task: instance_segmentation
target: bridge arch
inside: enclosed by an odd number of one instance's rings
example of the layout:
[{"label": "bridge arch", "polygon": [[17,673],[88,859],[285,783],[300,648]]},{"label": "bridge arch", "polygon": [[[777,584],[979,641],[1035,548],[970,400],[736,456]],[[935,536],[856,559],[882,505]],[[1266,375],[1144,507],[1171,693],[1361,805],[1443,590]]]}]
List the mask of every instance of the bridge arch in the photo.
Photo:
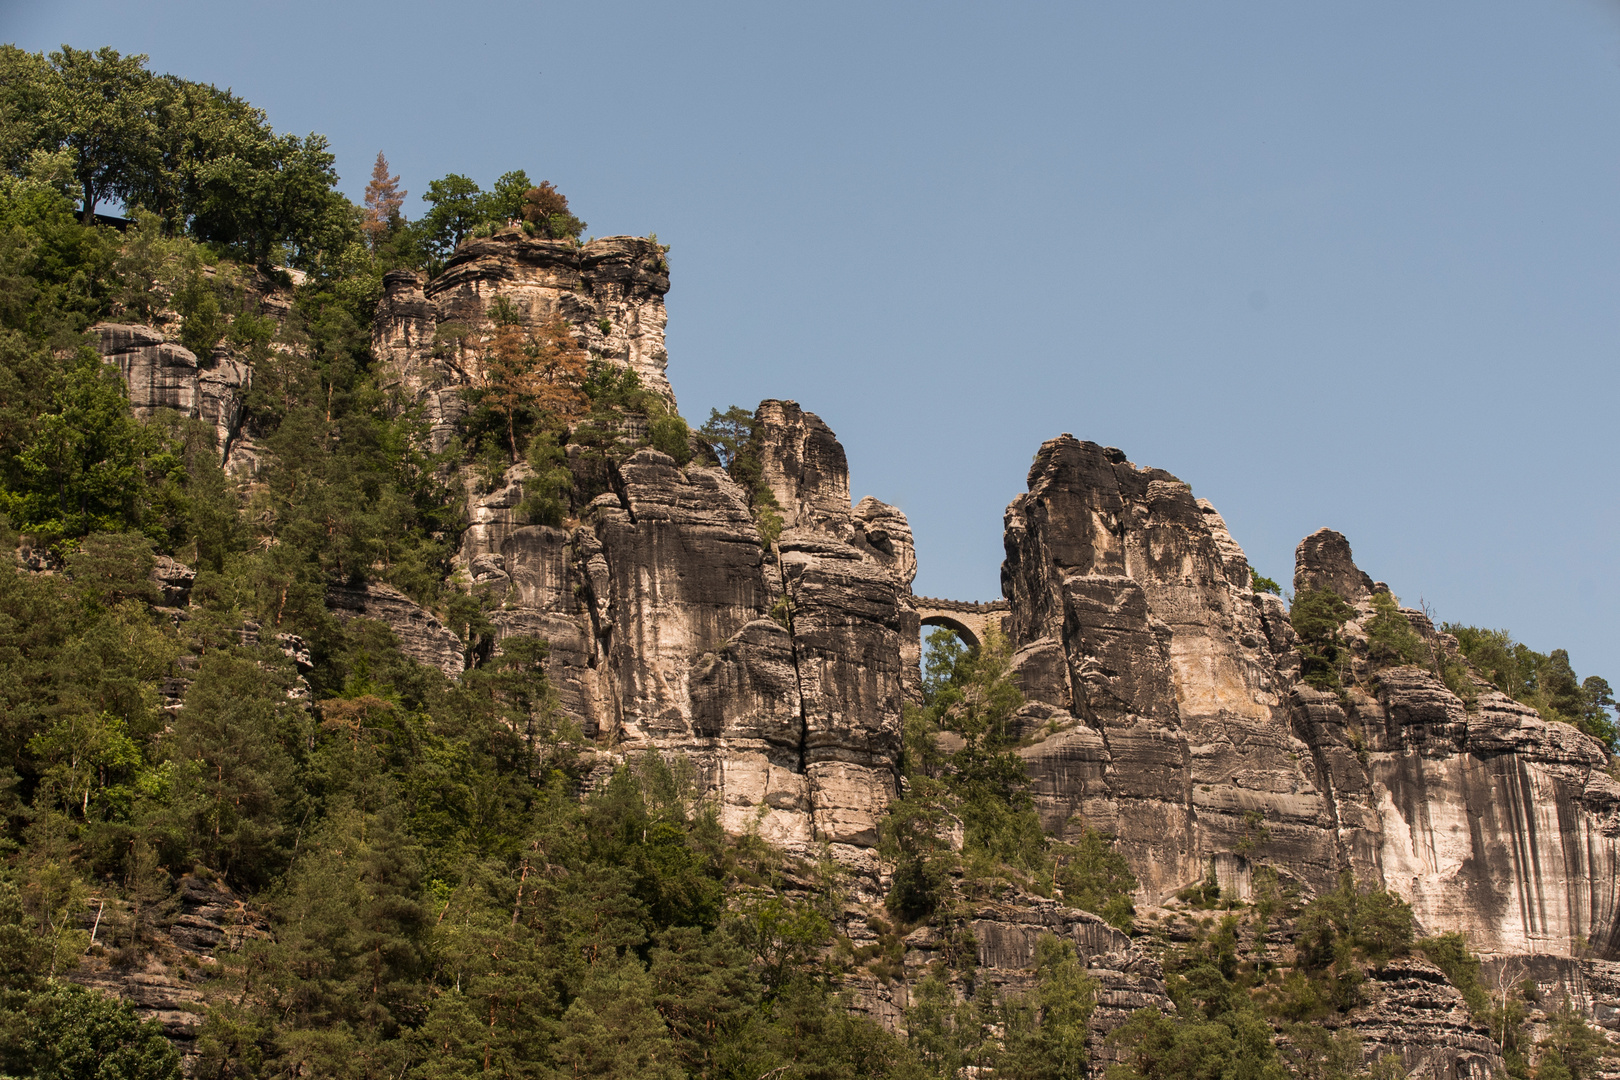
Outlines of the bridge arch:
[{"label": "bridge arch", "polygon": [[966,621],[950,614],[932,614],[921,618],[921,626],[925,629],[932,627],[943,627],[952,630],[969,648],[978,648],[982,642],[984,627],[982,621],[974,620],[978,625],[977,630]]},{"label": "bridge arch", "polygon": [[1005,600],[980,603],[916,596],[912,599],[922,627],[941,626],[952,630],[970,647],[978,647],[984,639],[992,623],[1000,630],[1002,620],[1011,608]]}]

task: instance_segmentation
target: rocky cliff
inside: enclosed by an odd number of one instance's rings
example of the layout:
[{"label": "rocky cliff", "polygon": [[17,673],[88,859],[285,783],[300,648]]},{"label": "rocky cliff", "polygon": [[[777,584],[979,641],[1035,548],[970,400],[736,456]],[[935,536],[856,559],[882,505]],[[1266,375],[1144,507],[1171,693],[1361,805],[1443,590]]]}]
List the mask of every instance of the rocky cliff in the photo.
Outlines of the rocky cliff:
[{"label": "rocky cliff", "polygon": [[[696,462],[683,467],[656,450],[642,449],[617,467],[616,490],[595,499],[572,530],[520,525],[504,531],[478,580],[501,593],[504,607],[494,616],[503,633],[534,633],[552,641],[550,673],[566,711],[617,755],[647,750],[687,755],[720,801],[725,824],[792,847],[823,840],[866,852],[876,844],[876,822],[893,791],[907,657],[915,665],[916,627],[907,599],[915,565],[904,515],[871,499],[852,509],[842,450],[819,419],[789,402],[765,402],[758,417],[777,469],[797,476],[791,496],[815,503],[820,513],[795,520],[769,549],[763,546],[744,492],[720,469]],[[811,457],[797,431],[816,430],[823,457]]]},{"label": "rocky cliff", "polygon": [[[1115,835],[1142,883],[1138,903],[1151,909],[1212,870],[1228,893],[1248,897],[1254,868],[1269,865],[1308,894],[1324,891],[1345,870],[1409,899],[1423,934],[1456,931],[1505,969],[1518,957],[1544,957],[1537,978],[1549,1000],[1567,992],[1594,1014],[1606,967],[1580,957],[1614,958],[1616,948],[1617,790],[1601,745],[1566,724],[1550,723],[1476,678],[1467,704],[1428,666],[1375,666],[1365,635],[1375,593],[1388,590],[1357,567],[1344,536],[1324,529],[1300,543],[1295,589],[1332,588],[1356,608],[1344,630],[1352,655],[1342,695],[1303,684],[1294,632],[1279,598],[1254,590],[1247,562],[1216,510],[1168,472],[1137,467],[1117,450],[1063,436],[1043,444],[1028,475],[1028,490],[1007,507],[1003,588],[1012,608],[1006,621],[1033,736],[1023,751],[1048,829],[1061,833],[1082,819]],[[1388,1009],[1366,1011],[1355,1022],[1371,1045],[1393,1046],[1415,1066],[1423,1043],[1451,1047],[1432,1063],[1455,1075],[1483,1075],[1491,1055],[1487,1040],[1443,1035],[1438,1005],[1394,1024]],[[1456,648],[1417,611],[1402,609],[1409,622],[1441,652]],[[1405,977],[1415,989],[1434,979],[1418,971]]]},{"label": "rocky cliff", "polygon": [[483,373],[474,335],[490,328],[489,306],[497,296],[511,303],[523,326],[534,326],[557,313],[569,321],[589,355],[625,366],[640,376],[642,386],[675,403],[666,372],[664,295],[670,286],[664,250],[651,239],[609,236],[580,245],[570,240],[535,239],[511,230],[461,244],[439,275],[425,283],[420,275],[404,270],[387,273],[373,328],[373,349],[391,384],[424,408],[437,449],[447,440],[464,407],[458,391],[478,384]]},{"label": "rocky cliff", "polygon": [[[1044,443],[1005,517],[1004,628],[1026,703],[1017,718],[1024,759],[1047,831],[1072,836],[1084,822],[1114,836],[1139,880],[1138,907],[1174,923],[1176,893],[1214,873],[1225,895],[1247,900],[1262,864],[1307,897],[1332,888],[1345,870],[1409,899],[1424,933],[1459,931],[1495,964],[1527,963],[1547,992],[1569,991],[1591,1015],[1615,1024],[1620,793],[1599,744],[1476,682],[1466,703],[1439,677],[1437,665],[1377,666],[1365,636],[1382,585],[1357,568],[1345,537],[1324,529],[1300,543],[1294,589],[1332,588],[1353,605],[1344,692],[1331,694],[1303,683],[1297,638],[1281,599],[1255,590],[1248,562],[1217,511],[1169,472],[1132,465],[1121,451],[1065,436]],[[470,484],[459,570],[490,599],[496,642],[516,633],[546,638],[557,704],[595,742],[604,763],[647,751],[689,759],[728,827],[807,855],[824,843],[855,873],[854,905],[877,903],[887,883],[876,849],[882,815],[899,788],[902,709],[920,696],[916,552],[905,514],[870,497],[852,505],[845,451],[825,423],[793,402],[765,400],[755,413],[761,480],[781,510],[781,535],[764,543],[747,493],[701,452],[687,465],[653,448],[610,460],[605,489],[560,527],[528,523],[519,510],[529,473],[518,465],[487,492]],[[435,446],[444,447],[481,372],[474,342],[501,296],[531,325],[560,312],[594,356],[629,369],[673,407],[663,335],[667,266],[655,242],[618,236],[579,245],[506,233],[464,244],[437,278],[390,272],[373,327],[373,351],[387,383],[426,412]],[[1104,987],[1101,1032],[1145,1004],[1169,1007],[1160,973],[1144,945],[1061,903],[1023,896],[984,906],[971,921],[981,965],[992,985],[1018,987],[1041,931],[1074,940]],[[96,328],[102,353],[124,373],[138,415],[167,407],[215,426],[225,458],[251,466],[239,429],[251,369],[226,353],[202,361],[157,329],[107,324]],[[1415,960],[1381,974],[1371,1005],[1351,1019],[1368,1043],[1459,1076],[1483,1075],[1497,1060],[1438,973]],[[327,593],[335,614],[387,621],[407,654],[454,677],[477,656],[432,614],[386,585],[341,583]],[[906,977],[861,983],[863,1007],[897,1024],[908,999]],[[920,978],[941,945],[923,928],[904,940],[904,970]],[[1456,648],[1417,611],[1404,615],[1437,655]]]},{"label": "rocky cliff", "polygon": [[[1142,878],[1144,902],[1155,903],[1202,876],[1210,863],[1241,892],[1250,863],[1264,860],[1319,891],[1346,868],[1410,898],[1426,931],[1461,930],[1486,952],[1569,954],[1582,942],[1608,956],[1615,946],[1616,791],[1600,744],[1565,724],[1549,723],[1480,680],[1468,705],[1426,666],[1375,667],[1367,658],[1365,631],[1374,592],[1387,589],[1355,566],[1345,537],[1324,529],[1300,543],[1295,589],[1332,588],[1356,605],[1347,629],[1354,661],[1343,697],[1302,684],[1292,628],[1279,598],[1253,589],[1247,561],[1215,509],[1167,472],[1136,467],[1115,450],[1063,436],[1040,447],[1027,488],[1007,509],[1003,588],[1012,604],[1008,627],[1030,713],[1056,730],[1024,750],[1050,828],[1060,830],[1075,813],[1118,835]],[[1448,649],[1420,611],[1404,612],[1416,628]]]}]

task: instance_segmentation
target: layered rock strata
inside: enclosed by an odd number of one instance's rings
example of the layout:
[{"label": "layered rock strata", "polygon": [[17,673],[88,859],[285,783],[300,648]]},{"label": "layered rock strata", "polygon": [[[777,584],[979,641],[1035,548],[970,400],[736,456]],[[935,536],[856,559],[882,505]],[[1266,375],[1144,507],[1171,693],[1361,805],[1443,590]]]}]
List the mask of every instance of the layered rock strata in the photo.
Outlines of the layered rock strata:
[{"label": "layered rock strata", "polygon": [[916,560],[904,514],[870,498],[851,508],[843,450],[825,424],[790,401],[762,403],[758,419],[773,490],[783,507],[803,507],[770,549],[763,548],[747,494],[722,470],[697,460],[683,467],[658,450],[642,449],[614,468],[612,491],[592,501],[573,530],[519,524],[506,510],[520,501],[524,474],[514,469],[502,489],[483,498],[475,515],[476,550],[469,560],[477,587],[495,589],[504,604],[493,616],[501,634],[536,634],[550,641],[549,672],[562,709],[617,756],[651,750],[686,756],[718,800],[726,827],[797,848],[822,840],[850,849],[852,860],[870,862],[879,820],[895,788],[902,706],[917,653],[917,624],[908,600]]},{"label": "layered rock strata", "polygon": [[439,275],[425,283],[420,275],[404,270],[387,273],[373,328],[373,349],[388,383],[424,409],[436,450],[447,442],[464,407],[461,390],[479,385],[484,375],[479,344],[491,329],[490,306],[498,296],[510,304],[521,325],[534,327],[557,313],[569,322],[580,344],[593,357],[635,370],[644,387],[675,403],[666,372],[664,296],[670,285],[663,249],[651,239],[609,236],[580,245],[572,241],[533,239],[515,230],[461,244]]},{"label": "layered rock strata", "polygon": [[220,347],[204,363],[192,352],[153,326],[103,323],[91,327],[99,354],[109,363],[116,365],[126,384],[133,415],[145,420],[166,409],[203,422],[213,429],[223,463],[232,464],[233,456],[243,459],[240,435],[246,396],[251,385],[252,367]]}]

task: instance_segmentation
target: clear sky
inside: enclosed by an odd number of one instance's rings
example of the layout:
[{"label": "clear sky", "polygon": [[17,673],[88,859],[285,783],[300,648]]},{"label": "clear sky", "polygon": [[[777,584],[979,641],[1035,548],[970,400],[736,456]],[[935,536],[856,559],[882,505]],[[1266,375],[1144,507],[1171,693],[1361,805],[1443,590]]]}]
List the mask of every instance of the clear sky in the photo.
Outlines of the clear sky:
[{"label": "clear sky", "polygon": [[68,44],[149,53],[153,69],[231,87],[267,111],[277,129],[329,135],[347,191],[358,198],[379,149],[403,176],[409,215],[429,180],[460,171],[487,185],[509,168],[557,182],[594,235],[653,232],[671,245],[670,374],[686,417],[699,424],[713,407],[792,397],[830,423],[850,454],[853,489],[901,506],[917,532],[920,593],[975,600],[998,595],[1002,515],[1041,440],[1068,431],[1177,474],[1217,505],[1258,570],[1286,583],[1298,539],[1324,524],[1348,534],[1362,568],[1444,619],[1506,627],[1538,650],[1567,646],[1577,671],[1620,681],[1620,509],[1615,422],[1620,386],[1620,4],[1580,0],[1353,3],[773,4],[0,2],[0,37],[34,50]]}]

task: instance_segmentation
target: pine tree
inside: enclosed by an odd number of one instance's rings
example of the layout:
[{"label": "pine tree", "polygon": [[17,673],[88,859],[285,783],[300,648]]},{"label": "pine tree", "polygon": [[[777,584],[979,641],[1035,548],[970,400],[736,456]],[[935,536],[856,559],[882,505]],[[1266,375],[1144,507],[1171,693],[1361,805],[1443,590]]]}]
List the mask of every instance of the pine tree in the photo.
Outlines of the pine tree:
[{"label": "pine tree", "polygon": [[388,163],[383,153],[379,150],[370,181],[364,194],[365,218],[362,226],[373,250],[377,250],[390,230],[400,222],[400,213],[407,193],[399,188],[400,176],[390,175]]}]

